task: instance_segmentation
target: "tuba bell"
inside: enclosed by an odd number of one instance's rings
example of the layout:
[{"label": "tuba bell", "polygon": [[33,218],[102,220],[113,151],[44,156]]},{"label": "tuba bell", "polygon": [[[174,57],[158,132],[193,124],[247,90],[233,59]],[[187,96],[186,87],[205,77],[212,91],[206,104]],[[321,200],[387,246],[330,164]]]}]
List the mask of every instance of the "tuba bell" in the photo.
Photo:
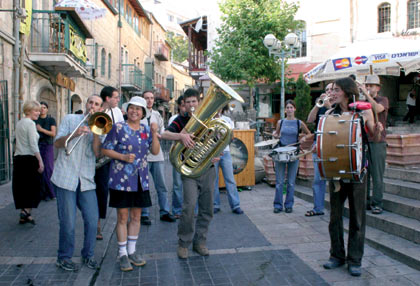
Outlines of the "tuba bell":
[{"label": "tuba bell", "polygon": [[219,155],[230,142],[232,137],[232,131],[229,125],[225,123],[221,118],[213,119],[217,112],[232,100],[236,100],[242,103],[245,102],[240,95],[229,86],[217,77],[211,73],[207,73],[211,81],[210,86],[202,102],[194,112],[184,129],[188,134],[193,134],[195,143],[193,148],[189,149],[180,142],[176,142],[172,147],[170,153],[170,160],[175,169],[184,176],[195,178],[201,176],[212,164],[211,160],[215,157]]}]

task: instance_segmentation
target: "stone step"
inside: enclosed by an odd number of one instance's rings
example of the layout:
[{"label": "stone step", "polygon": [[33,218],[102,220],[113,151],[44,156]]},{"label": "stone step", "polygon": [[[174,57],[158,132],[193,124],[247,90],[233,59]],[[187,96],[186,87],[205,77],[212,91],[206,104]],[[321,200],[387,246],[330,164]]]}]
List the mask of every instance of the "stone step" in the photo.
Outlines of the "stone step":
[{"label": "stone step", "polygon": [[413,182],[420,183],[420,168],[402,168],[386,166],[385,172],[384,176],[389,179],[400,180],[407,182]]},{"label": "stone step", "polygon": [[384,210],[410,218],[412,218],[420,221],[420,200],[413,199],[387,193],[383,193],[383,206]]},{"label": "stone step", "polygon": [[420,183],[416,182],[412,182],[398,179],[394,179],[384,178],[385,188],[385,193],[396,195],[407,198],[416,200],[420,200]]},{"label": "stone step", "polygon": [[[367,225],[393,235],[398,236],[414,243],[419,244],[420,242],[420,221],[416,219],[410,218],[394,213],[388,211],[384,211],[381,215],[374,215],[369,212],[368,211],[366,217]],[[312,189],[310,188],[301,186],[297,185],[295,191],[296,196],[308,201],[313,202]],[[329,201],[329,196],[327,193],[325,200],[325,204],[328,209],[330,208]],[[345,210],[345,214],[348,218],[348,206],[346,202]]]},{"label": "stone step", "polygon": [[[420,270],[420,249],[418,244],[412,242],[402,238],[377,229],[366,225],[366,230],[365,239],[366,243],[378,250],[395,259],[417,270]],[[348,231],[349,219],[344,218],[344,228],[347,233]]]}]

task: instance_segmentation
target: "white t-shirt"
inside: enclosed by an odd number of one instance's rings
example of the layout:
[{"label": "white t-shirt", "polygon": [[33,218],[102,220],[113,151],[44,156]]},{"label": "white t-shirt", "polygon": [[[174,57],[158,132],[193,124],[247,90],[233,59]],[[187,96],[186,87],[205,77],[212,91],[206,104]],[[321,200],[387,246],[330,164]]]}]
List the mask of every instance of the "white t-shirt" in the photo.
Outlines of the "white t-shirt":
[{"label": "white t-shirt", "polygon": [[[158,134],[162,134],[164,130],[164,123],[163,119],[158,111],[154,110],[148,110],[145,118],[141,120],[141,123],[145,125],[150,126],[151,123],[155,122],[158,126]],[[147,157],[147,161],[150,162],[164,161],[164,158],[163,153],[161,147],[157,155],[154,155],[149,152]],[[149,123],[150,120],[150,124]]]},{"label": "white t-shirt", "polygon": [[[227,123],[228,123],[228,124],[232,129],[234,128],[234,124],[232,120],[230,120],[232,119],[224,115],[221,115],[220,119],[221,119]],[[229,143],[224,150],[224,152],[229,152],[230,150]]]},{"label": "white t-shirt", "polygon": [[111,118],[113,120],[113,124],[120,122],[121,122],[125,121],[123,116],[122,112],[119,107],[114,107],[116,108],[107,109],[106,112]]},{"label": "white t-shirt", "polygon": [[410,95],[410,92],[407,96],[406,104],[412,106],[416,106],[416,98],[412,98]]}]

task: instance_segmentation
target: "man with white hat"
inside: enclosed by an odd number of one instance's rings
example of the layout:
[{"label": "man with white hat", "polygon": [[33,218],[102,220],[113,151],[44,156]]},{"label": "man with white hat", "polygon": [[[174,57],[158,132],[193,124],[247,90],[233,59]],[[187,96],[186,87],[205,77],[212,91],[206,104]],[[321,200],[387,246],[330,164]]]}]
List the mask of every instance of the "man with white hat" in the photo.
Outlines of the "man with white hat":
[{"label": "man with white hat", "polygon": [[[381,133],[381,138],[379,142],[374,142],[373,137],[368,133],[369,148],[368,159],[369,161],[367,177],[367,207],[372,209],[372,214],[382,214],[382,201],[384,188],[383,177],[385,169],[386,151],[386,132],[385,128],[386,124],[389,106],[389,102],[387,97],[378,95],[381,88],[380,80],[377,75],[370,75],[366,77],[365,86],[360,86],[361,91],[372,106],[372,110],[377,116],[379,122],[385,127]],[[372,177],[373,187],[372,197],[370,197],[370,177]]]}]

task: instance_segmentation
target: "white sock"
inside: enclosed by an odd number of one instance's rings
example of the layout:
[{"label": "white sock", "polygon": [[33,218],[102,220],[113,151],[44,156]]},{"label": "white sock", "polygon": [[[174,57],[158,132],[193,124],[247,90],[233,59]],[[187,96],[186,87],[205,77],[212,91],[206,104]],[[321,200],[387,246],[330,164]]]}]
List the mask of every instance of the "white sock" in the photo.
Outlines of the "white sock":
[{"label": "white sock", "polygon": [[126,257],[127,255],[127,241],[123,241],[125,242],[118,242],[119,252],[118,251],[118,256],[121,257],[125,255]]},{"label": "white sock", "polygon": [[136,249],[136,244],[138,236],[128,236],[128,242],[127,246],[128,254],[130,255],[134,253],[135,253]]}]

